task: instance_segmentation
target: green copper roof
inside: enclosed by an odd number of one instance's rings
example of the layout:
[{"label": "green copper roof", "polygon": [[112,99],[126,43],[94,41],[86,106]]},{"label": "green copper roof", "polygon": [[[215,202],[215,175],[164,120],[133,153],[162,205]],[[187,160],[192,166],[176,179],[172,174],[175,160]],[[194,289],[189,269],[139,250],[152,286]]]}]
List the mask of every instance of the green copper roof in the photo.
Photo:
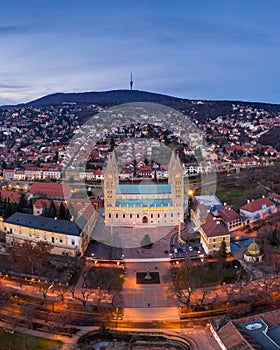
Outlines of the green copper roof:
[{"label": "green copper roof", "polygon": [[172,185],[170,184],[143,184],[139,183],[141,184],[119,184],[117,187],[117,194],[167,194],[171,194],[172,190]]}]

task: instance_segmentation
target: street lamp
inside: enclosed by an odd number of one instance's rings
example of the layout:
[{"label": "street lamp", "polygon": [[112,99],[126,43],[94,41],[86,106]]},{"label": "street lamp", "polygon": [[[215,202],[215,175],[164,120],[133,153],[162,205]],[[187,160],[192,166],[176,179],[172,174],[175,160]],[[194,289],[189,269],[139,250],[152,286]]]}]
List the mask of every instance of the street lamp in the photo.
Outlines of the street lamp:
[{"label": "street lamp", "polygon": [[119,309],[117,306],[116,311],[116,328],[117,330],[118,317],[118,313]]}]

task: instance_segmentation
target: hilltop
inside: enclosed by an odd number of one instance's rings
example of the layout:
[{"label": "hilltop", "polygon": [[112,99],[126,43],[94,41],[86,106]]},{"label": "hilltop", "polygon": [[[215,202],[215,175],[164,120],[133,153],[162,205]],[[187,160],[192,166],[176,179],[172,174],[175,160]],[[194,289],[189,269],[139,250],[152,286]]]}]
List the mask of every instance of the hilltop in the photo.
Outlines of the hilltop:
[{"label": "hilltop", "polygon": [[40,98],[21,105],[27,107],[36,107],[52,105],[60,105],[64,103],[75,103],[79,105],[87,105],[94,104],[102,106],[112,106],[125,103],[138,102],[148,102],[166,105],[182,112],[190,116],[194,116],[198,120],[205,120],[207,117],[212,119],[221,116],[231,115],[234,114],[234,106],[242,106],[253,109],[262,110],[271,113],[280,113],[280,105],[258,102],[219,100],[214,101],[208,100],[195,100],[187,99],[151,92],[136,90],[109,90],[111,91],[71,93],[56,93],[44,96]]}]

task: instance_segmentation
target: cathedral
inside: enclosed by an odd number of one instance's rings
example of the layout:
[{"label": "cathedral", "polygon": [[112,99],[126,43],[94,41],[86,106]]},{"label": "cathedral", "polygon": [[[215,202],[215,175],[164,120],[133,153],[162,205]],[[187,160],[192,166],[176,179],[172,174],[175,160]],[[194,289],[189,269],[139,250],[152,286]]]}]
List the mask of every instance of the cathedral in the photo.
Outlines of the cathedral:
[{"label": "cathedral", "polygon": [[179,157],[172,152],[168,168],[168,184],[156,184],[152,182],[142,182],[138,184],[119,184],[119,172],[114,151],[109,157],[108,162],[104,176],[104,191],[105,223],[106,226],[129,226],[134,227],[139,226],[146,227],[169,226],[177,225],[184,221],[184,213],[186,208],[187,202],[184,192],[184,183],[183,168],[181,163]]}]

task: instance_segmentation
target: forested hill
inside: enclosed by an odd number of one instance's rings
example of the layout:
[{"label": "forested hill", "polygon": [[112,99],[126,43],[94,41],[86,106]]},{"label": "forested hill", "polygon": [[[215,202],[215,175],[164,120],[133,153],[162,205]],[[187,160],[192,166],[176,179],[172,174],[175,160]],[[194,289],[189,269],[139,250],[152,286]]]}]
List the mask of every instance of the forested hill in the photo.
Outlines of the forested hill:
[{"label": "forested hill", "polygon": [[138,102],[148,102],[162,104],[166,105],[183,112],[190,116],[195,116],[196,119],[203,120],[208,117],[215,118],[219,116],[223,116],[235,114],[234,106],[242,106],[254,109],[262,110],[269,113],[280,113],[280,104],[270,104],[258,102],[230,101],[221,101],[193,100],[180,98],[156,93],[136,90],[110,90],[112,91],[96,92],[70,93],[57,93],[45,96],[24,105],[27,106],[36,106],[59,105],[65,103],[75,103],[84,105],[93,104],[104,106],[112,106],[125,103]]}]

